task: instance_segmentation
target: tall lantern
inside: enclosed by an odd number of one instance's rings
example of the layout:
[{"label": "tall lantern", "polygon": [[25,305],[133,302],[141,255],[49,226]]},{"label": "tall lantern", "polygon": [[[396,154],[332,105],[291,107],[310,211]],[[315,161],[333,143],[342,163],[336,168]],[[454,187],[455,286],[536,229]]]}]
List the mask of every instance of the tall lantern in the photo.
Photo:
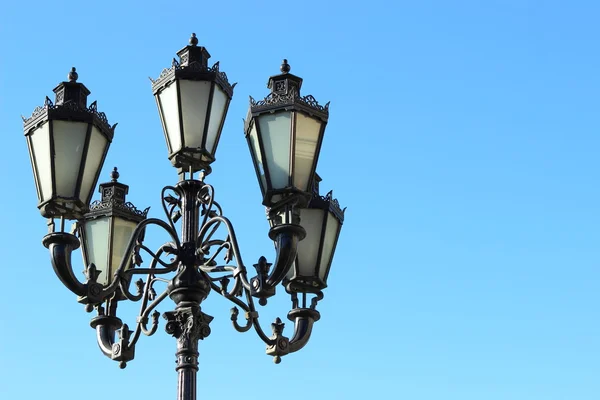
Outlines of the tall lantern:
[{"label": "tall lantern", "polygon": [[111,182],[101,184],[99,189],[102,199],[91,204],[90,210],[80,222],[79,233],[81,240],[84,265],[94,264],[99,272],[97,282],[106,286],[111,283],[115,272],[119,267],[124,256],[129,242],[138,224],[146,218],[149,208],[142,211],[138,210],[134,205],[126,201],[126,195],[128,191],[128,186],[117,181],[119,174],[116,167],[111,174]]},{"label": "tall lantern", "polygon": [[44,217],[74,219],[79,218],[86,212],[101,169],[114,134],[115,125],[110,126],[105,114],[97,111],[96,101],[87,107],[87,97],[91,92],[81,83],[76,82],[79,75],[73,67],[67,81],[61,83],[53,90],[56,95],[54,103],[47,97],[43,107],[37,107],[30,118],[23,118],[25,136],[27,140],[39,202],[38,207]]},{"label": "tall lantern", "polygon": [[281,74],[270,77],[268,87],[272,91],[264,100],[256,101],[250,96],[250,106],[245,123],[245,132],[263,197],[263,204],[268,207],[273,206],[287,195],[296,194],[309,195],[329,114],[328,103],[321,107],[312,95],[302,97],[300,93],[302,78],[289,73],[290,67],[286,59],[281,66]]},{"label": "tall lantern", "polygon": [[174,59],[172,67],[164,70],[156,80],[152,80],[152,89],[155,96],[172,164],[183,172],[203,170],[210,173],[210,164],[215,160],[215,154],[235,84],[230,84],[225,73],[220,71],[218,62],[211,67],[208,67],[209,54],[205,47],[197,46],[198,40],[193,33],[189,44],[177,53],[180,58],[179,62]]},{"label": "tall lantern", "polygon": [[327,287],[327,280],[344,218],[345,209],[341,209],[337,200],[333,199],[331,190],[325,197],[319,194],[319,185],[320,177],[315,175],[313,194],[307,208],[300,209],[300,224],[306,231],[306,238],[299,243],[297,258],[287,274],[284,284],[290,292],[317,292]]}]

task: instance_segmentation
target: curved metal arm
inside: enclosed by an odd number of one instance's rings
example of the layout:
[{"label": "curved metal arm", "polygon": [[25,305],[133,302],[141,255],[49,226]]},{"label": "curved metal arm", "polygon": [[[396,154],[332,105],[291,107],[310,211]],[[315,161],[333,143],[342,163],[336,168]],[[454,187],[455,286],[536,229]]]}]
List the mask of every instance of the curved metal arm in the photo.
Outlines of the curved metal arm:
[{"label": "curved metal arm", "polygon": [[115,334],[119,328],[120,330],[123,325],[121,320],[118,317],[101,315],[91,320],[90,326],[95,329],[97,334],[97,340],[99,347],[104,355],[112,359],[113,350],[113,346],[115,343]]},{"label": "curved metal arm", "polygon": [[[146,292],[149,291],[152,286],[151,281],[155,273],[156,274],[162,274],[174,271],[176,270],[178,261],[177,257],[172,263],[168,264],[164,263],[160,258],[165,251],[166,245],[163,245],[156,254],[152,252],[145,246],[140,246],[151,255],[152,261],[149,268],[139,268],[129,269],[123,272],[122,276],[120,278],[120,288],[123,294],[128,300],[135,301],[139,301]],[[148,285],[144,291],[144,283],[141,279],[136,282],[138,288],[138,292],[135,296],[129,289],[128,284],[130,281],[129,277],[134,274],[148,274],[149,287]],[[156,269],[157,262],[166,267],[162,269]]]},{"label": "curved metal arm", "polygon": [[[228,248],[232,253],[236,261],[240,272],[237,274],[233,274],[240,277],[244,286],[249,289],[250,287],[249,283],[247,279],[246,269],[242,260],[235,232],[230,221],[225,216],[215,216],[202,226],[198,235],[198,240],[204,247],[204,237],[212,226],[216,224],[224,224],[228,232],[228,238],[226,242],[230,243]],[[220,240],[219,243],[223,243]]]},{"label": "curved metal arm", "polygon": [[[174,230],[166,223],[159,219],[151,218],[143,221],[138,224],[132,235],[118,269],[114,272],[114,278],[111,284],[102,290],[98,297],[104,299],[113,293],[120,286],[120,278],[126,271],[126,269],[130,262],[130,256],[132,253],[138,239],[148,225],[158,225],[167,231],[174,241],[178,254],[181,248],[178,236]],[[135,268],[129,270],[132,274],[136,273]],[[156,261],[162,263],[161,259]]]},{"label": "curved metal arm", "polygon": [[71,255],[73,250],[77,249],[80,245],[79,239],[72,234],[60,232],[62,233],[52,233],[45,236],[42,240],[43,245],[49,249],[51,257],[51,263],[56,274],[59,279],[70,291],[79,296],[85,296],[87,293],[87,287],[76,278],[73,272],[71,261]]},{"label": "curved metal arm", "polygon": [[[138,224],[132,235],[118,269],[113,276],[117,277],[124,272],[129,264],[130,260],[129,258],[140,235],[143,233],[146,226],[153,224],[161,227],[166,230],[173,240],[178,253],[181,248],[180,242],[176,232],[170,225],[159,219],[155,218],[151,218],[143,221]],[[168,265],[160,260],[156,260],[161,264]]]},{"label": "curved metal arm", "polygon": [[[292,223],[279,223],[271,228],[268,236],[274,241],[277,254],[274,264],[270,264],[262,257],[255,266],[259,274],[248,282],[247,273],[241,258],[238,244],[233,227],[228,219],[222,215],[222,209],[214,199],[215,194],[214,189],[211,185],[205,184],[199,198],[203,206],[203,218],[200,231],[198,234],[197,245],[205,254],[213,246],[218,246],[217,250],[205,263],[205,272],[217,272],[210,270],[214,265],[215,258],[225,247],[227,250],[226,263],[235,258],[238,265],[238,270],[233,276],[241,276],[241,282],[246,289],[251,290],[252,296],[260,298],[260,304],[265,306],[267,298],[275,295],[275,287],[283,280],[296,258],[299,241],[306,236],[305,230],[292,218]],[[226,241],[211,240],[213,235],[221,224],[225,225],[228,235]],[[296,196],[290,196],[275,207],[284,208],[292,207],[291,211],[293,214],[293,207],[300,199]],[[236,285],[240,282],[236,278]]]},{"label": "curved metal arm", "polygon": [[155,310],[152,316],[153,319],[152,326],[149,330],[147,327],[149,313],[160,304],[168,295],[168,291],[166,290],[157,297],[148,306],[147,303],[149,299],[148,293],[152,283],[150,279],[147,284],[147,289],[144,294],[144,302],[140,308],[140,314],[137,319],[137,325],[129,346],[132,347],[136,344],[142,332],[143,333],[148,336],[152,336],[157,331],[158,325],[158,319],[161,314],[156,311]]},{"label": "curved metal arm", "polygon": [[311,336],[314,323],[320,319],[320,313],[312,309],[303,308],[291,310],[287,318],[294,322],[294,332],[292,338],[289,342],[289,353],[295,352],[303,348],[309,340]]},{"label": "curved metal arm", "polygon": [[274,227],[269,231],[269,236],[275,243],[277,254],[275,262],[272,271],[266,280],[266,285],[271,286],[275,286],[281,282],[289,270],[297,256],[298,244],[306,235],[306,231],[300,225],[290,224],[283,224]]},{"label": "curved metal arm", "polygon": [[[129,346],[129,339],[131,332],[126,324],[122,324],[122,322],[119,318],[112,316],[100,315],[91,321],[90,325],[96,330],[98,344],[103,354],[112,359],[120,362],[120,368],[125,368],[127,361],[134,359],[134,348]],[[118,341],[116,337],[118,333]]]},{"label": "curved metal arm", "polygon": [[227,292],[226,288],[220,288],[211,281],[211,288],[244,310],[246,314],[245,316],[247,321],[246,325],[242,326],[237,323],[237,319],[240,311],[235,307],[231,309],[231,318],[234,328],[239,332],[246,332],[252,327],[254,327],[256,332],[261,340],[268,345],[272,345],[273,341],[265,334],[258,320],[259,315],[254,305],[253,300],[248,290],[244,290],[248,303],[246,303]]},{"label": "curved metal arm", "polygon": [[[252,295],[261,299],[261,305],[266,304],[266,298],[273,296],[275,292],[275,288],[284,278],[296,258],[299,241],[305,237],[306,233],[301,226],[293,224],[284,224],[273,227],[269,233],[270,238],[274,240],[277,254],[274,266],[269,274],[270,263],[269,265],[263,257],[256,266],[258,272],[257,276],[248,281],[246,269],[241,258],[238,242],[232,225],[226,217],[218,215],[210,219],[203,225],[198,235],[199,241],[204,246],[211,244],[220,245],[219,252],[226,245],[238,264],[238,270],[234,275],[239,276],[245,289],[250,290]],[[229,233],[226,242],[213,240],[205,242],[204,237],[212,226],[218,224],[223,224]],[[215,255],[208,260],[214,260]]]},{"label": "curved metal arm", "polygon": [[298,308],[292,310],[288,315],[289,319],[294,321],[294,333],[291,341],[283,335],[284,324],[278,317],[272,325],[273,335],[271,338],[273,343],[272,345],[267,345],[266,354],[274,356],[274,363],[281,363],[281,357],[288,354],[299,350],[304,347],[310,338],[312,331],[313,324],[320,318],[320,314],[316,310],[308,308]]}]

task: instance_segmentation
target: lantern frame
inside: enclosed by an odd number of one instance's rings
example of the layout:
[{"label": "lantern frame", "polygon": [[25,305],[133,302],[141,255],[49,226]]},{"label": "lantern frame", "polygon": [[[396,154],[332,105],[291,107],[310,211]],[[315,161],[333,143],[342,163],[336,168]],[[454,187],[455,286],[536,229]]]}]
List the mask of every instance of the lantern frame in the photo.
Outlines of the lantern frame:
[{"label": "lantern frame", "polygon": [[[313,180],[329,115],[329,102],[323,106],[311,95],[301,96],[300,91],[303,79],[288,72],[292,69],[285,58],[280,68],[282,73],[270,77],[267,86],[272,92],[262,100],[256,101],[251,95],[249,109],[244,124],[245,133],[255,171],[263,197],[263,206],[274,207],[279,203],[286,200],[286,197],[295,196],[306,201],[310,198],[310,190],[313,185]],[[289,134],[290,138],[288,174],[288,181],[285,187],[276,187],[269,166],[276,163],[272,160],[268,160],[265,149],[265,142],[259,121],[262,116],[290,111],[291,124],[289,132],[282,132],[281,134]],[[296,187],[296,153],[298,121],[298,114],[319,122],[320,126],[316,141],[315,148],[307,181],[303,187]],[[253,145],[251,140],[256,140],[258,145]],[[255,131],[256,139],[252,138]]]},{"label": "lantern frame", "polygon": [[[107,281],[104,285],[107,286],[112,283],[112,276],[110,275],[114,261],[114,257],[122,257],[125,255],[118,255],[114,253],[115,240],[118,240],[114,236],[116,219],[120,219],[138,224],[146,219],[150,207],[143,210],[139,210],[130,202],[125,201],[129,189],[128,185],[118,182],[119,175],[116,166],[111,174],[112,181],[98,185],[101,195],[101,199],[92,203],[89,208],[89,212],[85,214],[83,218],[78,225],[78,231],[80,239],[84,263],[88,268],[91,263],[91,249],[93,241],[86,229],[86,225],[90,222],[103,218],[109,219],[109,224],[107,237],[101,238],[95,238],[95,240],[105,240],[108,247],[106,257],[107,265],[95,265],[96,270],[105,272]],[[143,234],[139,240],[143,242]],[[118,263],[122,260],[119,258]],[[129,237],[127,241],[124,245],[129,241]]]},{"label": "lantern frame", "polygon": [[[178,51],[179,61],[173,59],[172,66],[163,70],[156,80],[151,79],[152,83],[152,89],[157,105],[169,154],[168,158],[180,172],[195,172],[203,169],[206,175],[212,171],[210,165],[216,160],[215,155],[236,83],[230,84],[225,72],[220,71],[219,62],[215,63],[212,67],[208,66],[209,53],[205,47],[197,46],[198,40],[193,33],[189,45]],[[186,107],[190,113],[190,108],[196,109],[203,107],[205,112],[203,129],[200,147],[190,146],[186,141],[186,115],[184,115],[182,99],[182,81],[197,81],[210,83],[207,104],[190,105]],[[176,85],[177,117],[177,132],[171,133],[168,127],[173,125],[167,121],[164,100],[160,95],[172,85]],[[207,147],[211,118],[219,116],[212,113],[217,87],[223,92],[226,97],[221,119],[218,123],[212,150]],[[178,147],[177,142],[172,135],[178,136]]]},{"label": "lantern frame", "polygon": [[[162,187],[160,197],[165,218],[147,218],[148,208],[142,211],[126,200],[129,187],[118,182],[119,172],[114,168],[111,181],[100,185],[101,199],[90,204],[92,170],[95,185],[114,131],[103,113],[97,113],[96,102],[87,108],[88,89],[77,82],[74,68],[67,81],[56,88],[56,106],[50,100],[24,123],[40,201],[50,200],[41,209],[51,229],[41,242],[49,251],[54,272],[67,289],[74,293],[87,312],[96,311],[90,322],[101,352],[124,368],[134,358],[136,345],[142,336],[152,336],[158,331],[160,315],[156,308],[169,298],[175,307],[161,315],[166,319],[165,331],[177,340],[177,350],[178,400],[196,400],[199,341],[210,336],[213,317],[204,312],[204,301],[212,291],[233,303],[229,319],[237,332],[255,331],[275,363],[280,363],[282,357],[302,349],[310,339],[314,323],[321,318],[317,305],[324,297],[318,285],[303,288],[295,271],[285,280],[298,255],[299,245],[307,233],[300,221],[301,213],[314,209],[327,216],[331,225],[318,224],[317,218],[307,222],[314,238],[307,248],[311,258],[326,257],[313,270],[325,276],[320,287],[324,287],[339,235],[344,212],[330,194],[321,198],[318,193],[318,176],[314,176],[328,115],[328,105],[320,106],[312,96],[300,97],[301,78],[289,74],[289,65],[284,61],[281,74],[270,78],[268,86],[273,92],[259,103],[252,99],[247,128],[265,116],[282,112],[290,115],[265,128],[273,169],[277,169],[275,183],[269,187],[259,179],[272,225],[267,236],[274,242],[275,252],[273,263],[262,255],[254,266],[257,274],[252,274],[243,261],[233,225],[216,198],[215,188],[204,179],[210,171],[233,90],[216,64],[210,69],[207,65],[208,54],[193,35],[189,45],[177,53],[181,57],[153,83],[171,161],[179,170],[179,182]],[[288,318],[293,322],[293,334],[286,336],[281,318],[275,318],[270,337],[259,320],[258,306],[265,306],[282,282],[286,283],[291,302]],[[152,250],[144,237],[150,224],[168,236],[168,241]],[[140,302],[140,308],[133,326],[122,319],[122,301]],[[81,246],[84,254],[84,279],[80,279],[72,263],[72,252]],[[56,153],[49,151],[52,121],[76,122],[72,125],[60,124]],[[71,232],[64,231],[65,217],[79,220]],[[171,99],[166,115],[162,109],[162,90],[167,90],[164,99]],[[104,122],[111,135],[106,141],[97,125]],[[59,195],[74,194],[77,180],[79,198],[62,199]],[[59,179],[58,192],[48,189],[50,181]],[[61,217],[60,230],[54,231],[54,217]],[[253,158],[258,175],[258,161],[263,161],[261,155]],[[332,220],[332,212],[338,212],[339,224]],[[179,141],[171,141],[170,133],[177,133]],[[246,322],[237,322],[241,309]],[[138,290],[134,294],[129,287],[133,281]],[[60,160],[55,167],[49,163],[54,157]],[[142,261],[142,252],[149,258],[149,264]],[[41,177],[38,166],[47,167]],[[36,160],[36,152],[43,152],[44,156]],[[175,132],[175,121],[181,129]],[[297,292],[303,292],[301,303]],[[193,116],[186,123],[185,115]],[[85,159],[85,168],[79,158]],[[310,202],[312,184],[314,193]]]},{"label": "lantern frame", "polygon": [[[38,199],[38,207],[42,215],[47,218],[58,218],[75,219],[80,218],[87,210],[101,170],[114,135],[114,131],[117,124],[110,125],[105,114],[98,111],[96,101],[87,107],[87,97],[91,92],[81,83],[76,82],[78,75],[74,67],[68,75],[69,80],[61,83],[53,90],[56,96],[54,103],[47,96],[43,106],[37,107],[29,118],[22,117],[24,125],[24,132],[27,142]],[[73,190],[73,196],[61,196],[57,191],[57,172],[56,168],[55,125],[56,121],[83,123],[87,124],[75,186]],[[50,195],[44,192],[44,185],[39,158],[40,154],[36,154],[36,147],[33,142],[33,137],[36,131],[45,124],[48,124],[48,145],[50,168]],[[88,193],[82,193],[82,186],[89,160],[88,152],[94,128],[106,141],[105,147],[100,156],[97,171],[90,171],[92,180],[85,186],[89,186]]]},{"label": "lantern frame", "polygon": [[[300,219],[300,224],[307,232],[307,237],[315,234],[319,236],[318,246],[316,257],[314,261],[315,265],[311,267],[312,275],[302,275],[300,259],[304,253],[303,245],[304,241],[299,243],[298,254],[294,263],[289,270],[283,284],[288,292],[295,293],[317,293],[327,287],[327,282],[338,241],[343,224],[345,212],[346,208],[342,209],[337,199],[334,199],[332,191],[330,191],[324,196],[319,195],[319,185],[321,178],[315,173],[313,188],[313,194],[311,199],[306,208],[299,209]],[[303,213],[306,219],[306,210],[318,210],[323,211],[323,219],[320,225],[320,229],[310,229],[307,225],[302,223]],[[339,224],[332,243],[329,258],[324,265],[322,262],[327,253],[327,249],[325,249],[326,236],[329,228],[328,226],[330,216],[336,219]],[[327,269],[321,279],[321,272],[322,268]],[[279,222],[277,218],[273,218],[274,225]]]}]

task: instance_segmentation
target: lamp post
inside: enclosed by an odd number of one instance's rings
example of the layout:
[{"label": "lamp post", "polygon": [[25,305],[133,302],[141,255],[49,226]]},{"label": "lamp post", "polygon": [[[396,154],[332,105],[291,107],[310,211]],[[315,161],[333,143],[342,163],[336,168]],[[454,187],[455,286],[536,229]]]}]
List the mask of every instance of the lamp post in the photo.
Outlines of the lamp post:
[{"label": "lamp post", "polygon": [[[44,106],[36,108],[30,118],[24,118],[24,128],[29,150],[41,213],[48,220],[49,232],[41,241],[50,251],[53,269],[63,284],[76,295],[87,311],[97,313],[91,320],[101,352],[123,367],[134,358],[135,346],[142,334],[150,336],[157,332],[160,315],[155,308],[168,297],[175,303],[174,310],[162,314],[166,321],[165,330],[177,339],[178,400],[196,399],[196,376],[198,368],[198,342],[209,335],[212,317],[202,311],[201,303],[213,291],[234,303],[231,313],[232,326],[241,333],[253,329],[266,345],[266,351],[278,364],[284,355],[297,351],[309,341],[314,323],[321,317],[315,307],[322,298],[344,214],[330,193],[323,198],[318,192],[320,178],[315,173],[329,111],[312,97],[299,95],[302,79],[290,73],[290,65],[284,60],[280,74],[271,77],[268,83],[271,93],[262,101],[251,100],[244,128],[270,224],[269,237],[274,242],[276,255],[272,264],[262,256],[255,265],[256,275],[251,278],[243,261],[233,226],[215,199],[215,189],[204,180],[211,170],[234,87],[216,64],[208,66],[209,54],[193,34],[189,44],[177,53],[179,57],[152,84],[167,144],[169,158],[180,176],[177,184],[163,188],[161,198],[166,220],[147,217],[148,209],[141,211],[125,199],[130,187],[120,182],[116,167],[111,174],[111,181],[100,185],[101,200],[89,203],[116,128],[97,110],[96,101],[87,106],[88,89],[80,82],[74,67],[66,80],[57,86],[55,102],[46,98]],[[279,318],[271,325],[272,335],[266,334],[260,324],[255,299],[264,307],[280,283],[291,297],[292,305],[288,317],[295,325],[291,339],[283,334],[284,325]],[[140,312],[132,329],[117,316],[118,304],[124,301],[140,302]],[[159,226],[171,239],[154,251],[145,245],[146,227]],[[83,280],[77,277],[71,263],[72,252],[81,246],[85,268]],[[65,220],[75,220],[73,232],[65,231]],[[244,311],[245,323],[238,323],[239,308]],[[150,264],[144,264],[141,254],[149,255]],[[156,288],[161,282],[166,286],[160,290]],[[225,257],[221,265],[217,257]],[[139,274],[146,278],[134,280]]]}]

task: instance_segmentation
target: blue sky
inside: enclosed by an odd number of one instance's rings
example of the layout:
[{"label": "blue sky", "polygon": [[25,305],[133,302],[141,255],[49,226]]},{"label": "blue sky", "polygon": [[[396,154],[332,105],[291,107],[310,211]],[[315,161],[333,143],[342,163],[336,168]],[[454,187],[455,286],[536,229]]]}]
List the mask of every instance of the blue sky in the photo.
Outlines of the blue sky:
[{"label": "blue sky", "polygon": [[[0,398],[46,399],[175,398],[174,340],[161,329],[155,336],[140,339],[135,358],[124,371],[98,351],[88,315],[53,274],[46,249],[39,243],[47,228],[39,214],[20,115],[28,115],[74,67],[110,121],[119,123],[100,181],[117,165],[123,182],[130,185],[130,198],[139,208],[151,206],[151,216],[160,217],[160,189],[178,179],[166,156],[166,148],[148,77],[156,77],[194,32],[237,86],[209,181],[235,227],[247,265],[261,255],[274,258],[258,187],[242,131],[249,96],[264,97],[268,76],[277,73],[282,58],[288,58],[294,73],[304,78],[303,92],[332,105],[318,169],[324,189],[331,189],[348,212],[313,338],[306,348],[274,365],[253,333],[240,334],[231,329],[227,302],[213,294],[205,303],[204,311],[214,316],[212,335],[200,344],[199,399],[234,396],[250,400],[276,395],[289,399],[360,399],[377,396],[416,400],[540,400],[600,398],[600,280],[598,234],[600,219],[598,94],[600,90],[598,3],[590,1],[372,1],[364,2],[287,2],[264,1],[182,2],[7,2],[0,13],[0,117],[4,154],[0,159],[5,194],[0,197],[5,223],[0,235],[4,256],[0,305]],[[261,313],[263,324],[287,313],[290,303],[283,293]],[[133,325],[136,310],[124,310],[123,318]],[[172,309],[164,302],[160,312]]]}]

